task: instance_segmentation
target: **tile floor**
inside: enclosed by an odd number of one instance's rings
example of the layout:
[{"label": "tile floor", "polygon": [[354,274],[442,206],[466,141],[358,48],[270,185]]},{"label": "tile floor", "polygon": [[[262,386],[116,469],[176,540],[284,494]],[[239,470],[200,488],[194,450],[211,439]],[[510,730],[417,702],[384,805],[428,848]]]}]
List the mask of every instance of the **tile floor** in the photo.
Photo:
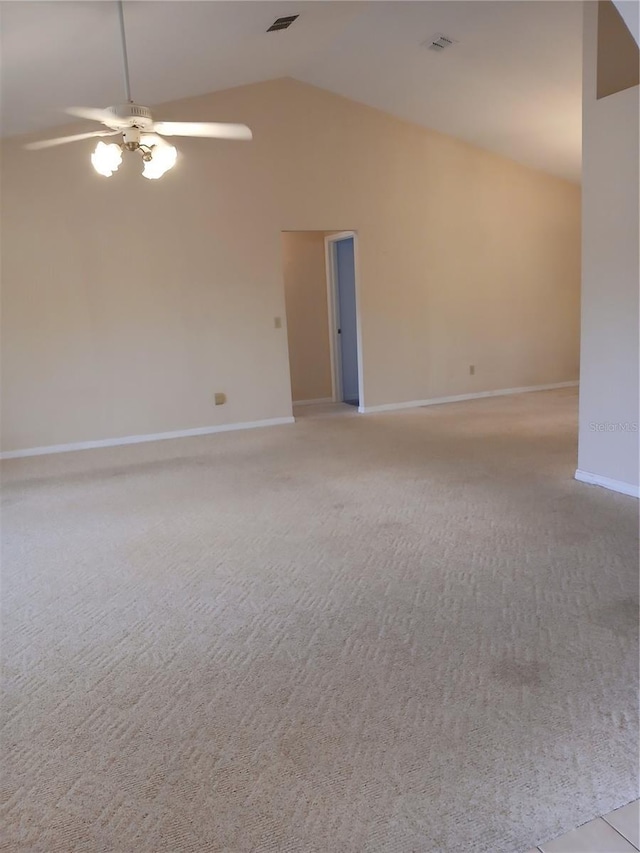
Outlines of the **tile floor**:
[{"label": "tile floor", "polygon": [[600,818],[595,819],[560,837],[545,843],[526,853],[633,853],[640,850],[640,800],[631,803]]}]

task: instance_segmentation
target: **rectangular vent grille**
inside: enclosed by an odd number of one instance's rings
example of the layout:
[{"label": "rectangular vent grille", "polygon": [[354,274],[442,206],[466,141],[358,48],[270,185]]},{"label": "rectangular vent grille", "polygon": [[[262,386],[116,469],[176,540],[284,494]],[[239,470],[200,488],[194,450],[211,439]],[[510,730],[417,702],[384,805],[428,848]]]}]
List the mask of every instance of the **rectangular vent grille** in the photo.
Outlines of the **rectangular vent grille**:
[{"label": "rectangular vent grille", "polygon": [[432,37],[423,43],[428,49],[437,52],[441,52],[457,43],[456,40],[443,34],[437,34]]},{"label": "rectangular vent grille", "polygon": [[267,32],[277,31],[287,29],[300,15],[293,15],[277,18],[272,25],[268,28]]}]

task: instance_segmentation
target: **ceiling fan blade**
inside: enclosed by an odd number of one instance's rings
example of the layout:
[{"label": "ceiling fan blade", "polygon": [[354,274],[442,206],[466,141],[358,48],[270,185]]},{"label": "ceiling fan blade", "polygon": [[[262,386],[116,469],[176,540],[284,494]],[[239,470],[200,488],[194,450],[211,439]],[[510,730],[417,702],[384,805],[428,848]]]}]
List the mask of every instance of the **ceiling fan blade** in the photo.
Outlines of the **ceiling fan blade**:
[{"label": "ceiling fan blade", "polygon": [[114,114],[108,110],[97,108],[73,107],[65,108],[66,113],[73,116],[99,122],[112,121],[114,117]]},{"label": "ceiling fan blade", "polygon": [[29,150],[39,150],[89,138],[110,136],[118,134],[119,131],[95,131],[91,132],[37,141],[25,144],[24,147]]},{"label": "ceiling fan blade", "polygon": [[252,133],[249,127],[243,124],[223,123],[177,122],[164,122],[154,122],[153,130],[161,135],[170,136],[185,136],[248,141],[252,139]]},{"label": "ceiling fan blade", "polygon": [[169,145],[168,143],[158,135],[152,132],[145,131],[141,134],[140,143],[149,146],[159,144]]}]

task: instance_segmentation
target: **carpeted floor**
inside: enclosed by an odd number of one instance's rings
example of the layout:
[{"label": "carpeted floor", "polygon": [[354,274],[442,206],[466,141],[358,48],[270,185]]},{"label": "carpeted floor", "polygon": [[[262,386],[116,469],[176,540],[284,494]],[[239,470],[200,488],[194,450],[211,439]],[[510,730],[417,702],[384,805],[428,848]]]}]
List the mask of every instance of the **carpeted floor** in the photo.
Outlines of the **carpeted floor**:
[{"label": "carpeted floor", "polygon": [[5,850],[50,853],[200,853],[204,851],[305,853],[518,853],[637,797],[638,524],[636,500],[575,482],[576,394],[562,390],[378,415],[307,418],[291,426],[8,462],[3,465],[3,621]]}]

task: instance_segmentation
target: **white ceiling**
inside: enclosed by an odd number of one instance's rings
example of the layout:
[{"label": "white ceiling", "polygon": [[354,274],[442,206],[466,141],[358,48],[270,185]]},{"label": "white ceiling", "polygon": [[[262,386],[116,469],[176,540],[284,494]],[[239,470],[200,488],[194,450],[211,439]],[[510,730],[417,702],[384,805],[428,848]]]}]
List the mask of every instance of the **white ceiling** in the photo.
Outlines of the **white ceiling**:
[{"label": "white ceiling", "polygon": [[[125,7],[133,98],[148,105],[282,76],[294,77],[487,148],[534,167],[579,181],[581,160],[581,84],[582,4],[573,0],[460,0],[456,2],[370,2],[239,0],[228,2],[132,0]],[[103,106],[124,101],[117,12],[113,2],[30,2],[5,0],[1,5],[2,133],[10,136],[66,123],[62,110],[66,105]],[[437,32],[451,36],[459,42],[439,55],[426,49],[421,43]],[[299,13],[300,17],[287,32],[264,32],[277,16]]]}]

